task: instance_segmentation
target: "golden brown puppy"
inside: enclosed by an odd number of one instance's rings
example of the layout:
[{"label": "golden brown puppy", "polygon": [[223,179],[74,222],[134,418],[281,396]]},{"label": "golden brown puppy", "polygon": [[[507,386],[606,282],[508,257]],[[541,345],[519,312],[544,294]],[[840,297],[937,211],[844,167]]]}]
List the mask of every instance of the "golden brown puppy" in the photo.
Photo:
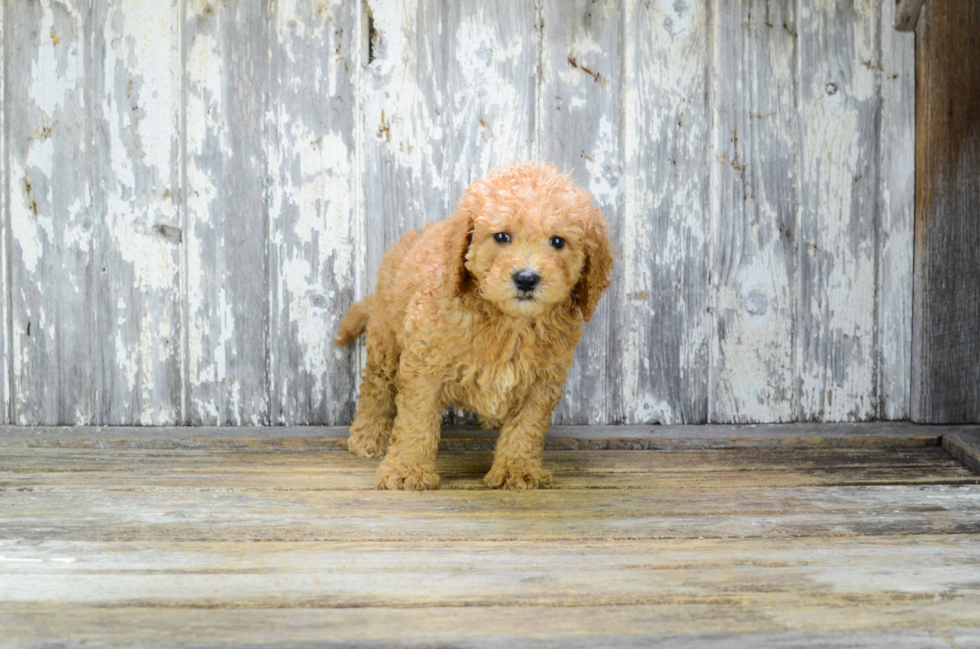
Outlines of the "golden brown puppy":
[{"label": "golden brown puppy", "polygon": [[542,466],[543,441],[581,334],[583,321],[589,320],[602,293],[608,288],[612,259],[606,221],[586,191],[573,186],[553,167],[526,166],[498,170],[469,187],[452,218],[406,234],[382,259],[376,292],[352,306],[340,324],[336,344],[348,345],[366,330],[368,359],[363,375],[359,405],[347,445],[352,453],[367,457],[388,451],[377,472],[376,485],[383,489],[432,489],[440,484],[435,469],[442,411],[450,402],[476,413],[487,427],[501,428],[494,461],[485,481],[489,487],[533,488],[550,484],[551,476]]}]

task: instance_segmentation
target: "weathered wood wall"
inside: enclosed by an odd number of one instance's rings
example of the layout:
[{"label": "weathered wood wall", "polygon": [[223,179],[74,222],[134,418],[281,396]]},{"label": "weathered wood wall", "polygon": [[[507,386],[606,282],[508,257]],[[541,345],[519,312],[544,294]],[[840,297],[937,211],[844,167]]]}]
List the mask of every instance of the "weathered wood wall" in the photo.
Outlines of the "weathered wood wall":
[{"label": "weathered wood wall", "polygon": [[434,0],[7,0],[3,6],[3,233],[4,421],[20,424],[343,424],[353,415],[362,349],[336,349],[328,343],[345,308],[368,291],[383,250],[406,230],[448,215],[467,184],[497,166],[524,160],[552,160],[590,190],[610,218],[619,254],[612,288],[587,331],[555,420],[564,423],[668,423],[894,419],[909,416],[912,282],[914,36],[895,32],[892,0],[522,0],[498,3]]},{"label": "weathered wood wall", "polygon": [[923,423],[980,421],[980,60],[977,56],[977,35],[980,31],[980,4],[967,0],[938,0],[925,5],[917,23],[918,53],[917,64],[916,117],[921,129],[916,136],[916,209],[915,242],[913,367],[917,370],[912,383],[911,415]]}]

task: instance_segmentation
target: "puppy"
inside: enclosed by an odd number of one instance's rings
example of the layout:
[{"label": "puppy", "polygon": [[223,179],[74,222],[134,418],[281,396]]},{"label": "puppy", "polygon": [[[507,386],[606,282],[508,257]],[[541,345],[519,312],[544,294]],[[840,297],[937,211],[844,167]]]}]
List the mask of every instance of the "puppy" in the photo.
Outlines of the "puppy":
[{"label": "puppy", "polygon": [[345,346],[367,331],[367,359],[355,421],[351,426],[348,447],[353,454],[366,457],[387,452],[376,473],[376,486],[381,489],[433,489],[439,486],[436,463],[442,412],[449,403],[476,413],[484,427],[500,429],[494,460],[485,482],[489,487],[527,489],[551,484],[551,475],[542,465],[543,442],[585,322],[590,319],[602,294],[608,287],[613,261],[606,220],[585,191],[574,186],[554,168],[528,165],[498,170],[469,187],[451,218],[408,233],[382,259],[376,292],[351,307],[340,324],[336,343]]}]

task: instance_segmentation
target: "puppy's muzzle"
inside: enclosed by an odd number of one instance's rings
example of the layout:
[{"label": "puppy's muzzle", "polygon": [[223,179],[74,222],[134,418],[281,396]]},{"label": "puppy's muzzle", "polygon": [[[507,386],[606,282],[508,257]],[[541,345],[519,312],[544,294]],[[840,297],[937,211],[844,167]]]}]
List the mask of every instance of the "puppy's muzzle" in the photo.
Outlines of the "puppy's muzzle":
[{"label": "puppy's muzzle", "polygon": [[539,274],[526,269],[515,272],[512,277],[513,282],[520,293],[526,296],[533,292],[539,283],[541,278]]}]

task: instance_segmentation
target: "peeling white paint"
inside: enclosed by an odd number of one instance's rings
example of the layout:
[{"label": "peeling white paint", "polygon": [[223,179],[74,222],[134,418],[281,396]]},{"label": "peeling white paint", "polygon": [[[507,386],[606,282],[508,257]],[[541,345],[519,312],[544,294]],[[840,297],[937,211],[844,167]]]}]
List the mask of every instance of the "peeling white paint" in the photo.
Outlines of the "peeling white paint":
[{"label": "peeling white paint", "polygon": [[[811,419],[861,419],[876,415],[876,380],[885,415],[907,415],[911,257],[911,125],[896,113],[900,94],[883,93],[881,127],[895,147],[879,147],[881,158],[868,164],[878,91],[895,60],[887,16],[872,0],[859,0],[846,16],[833,0],[800,2],[799,44],[781,31],[766,41],[787,37],[787,56],[770,49],[771,77],[787,92],[791,127],[772,127],[782,146],[803,139],[800,213],[807,232],[792,232],[814,272],[793,285],[775,225],[793,220],[770,196],[746,194],[743,215],[755,214],[773,236],[748,230],[733,237],[728,278],[713,273],[726,232],[719,219],[728,214],[717,165],[748,164],[747,185],[761,166],[773,164],[729,143],[727,107],[706,87],[710,52],[726,57],[717,40],[723,5],[660,0],[597,4],[594,24],[572,15],[567,32],[515,33],[510,15],[479,5],[461,6],[456,24],[418,0],[371,0],[377,39],[371,64],[348,50],[363,17],[339,0],[281,0],[270,17],[271,90],[264,120],[277,143],[266,146],[274,295],[255,309],[274,318],[268,370],[275,395],[310,390],[286,417],[306,421],[303,409],[331,410],[340,399],[330,381],[350,356],[329,344],[341,312],[342,291],[353,282],[373,282],[381,238],[448,215],[463,188],[495,166],[525,160],[548,138],[570,149],[552,148],[565,167],[574,166],[600,206],[615,218],[620,247],[611,313],[588,325],[588,333],[613,332],[619,350],[607,338],[589,340],[569,384],[567,414],[599,424],[615,416],[633,423],[686,421],[684,399],[699,399],[709,355],[712,413],[739,421],[790,420],[799,414],[784,374],[801,390],[800,414]],[[67,312],[51,305],[89,299],[85,263],[108,263],[107,276],[125,285],[109,297],[105,354],[112,360],[114,394],[97,394],[136,423],[157,424],[195,417],[203,422],[263,423],[262,402],[241,369],[241,310],[220,276],[235,233],[214,223],[226,190],[219,169],[233,159],[230,93],[235,93],[224,33],[232,3],[193,0],[182,25],[173,2],[117,2],[92,14],[104,24],[87,26],[75,3],[39,0],[39,21],[17,45],[31,56],[8,54],[8,63],[24,65],[30,124],[11,124],[12,146],[6,151],[14,298],[20,302],[10,335],[15,384],[47,364],[67,334],[54,326]],[[77,164],[103,159],[96,188],[77,175],[65,193],[64,138],[78,144]],[[186,413],[177,412],[165,397],[181,337],[186,335]],[[102,48],[100,95],[86,107],[85,49]],[[554,133],[560,111],[590,125],[583,133]],[[854,223],[874,218],[876,195],[884,231],[855,234]],[[38,396],[25,391],[12,397],[16,411],[36,412]],[[82,404],[63,410],[80,423],[101,415]],[[798,325],[814,335],[811,348],[792,348]],[[731,85],[741,98],[759,90],[747,75]],[[882,177],[880,191],[854,177],[865,172]],[[620,395],[623,403],[604,403],[589,391]],[[535,7],[565,16],[575,4]],[[181,253],[185,256],[186,294],[179,291]],[[611,353],[619,359],[606,374],[596,374]],[[820,56],[819,48],[840,41],[834,57]],[[187,314],[183,328],[176,325],[176,308]],[[561,84],[561,100],[543,90]],[[808,290],[797,314],[796,291]],[[441,51],[439,33],[454,49]],[[99,130],[88,134],[89,114]]]},{"label": "peeling white paint", "polygon": [[527,88],[521,82],[526,71],[524,61],[527,54],[520,38],[513,38],[508,42],[501,42],[493,22],[486,14],[486,7],[478,7],[461,17],[456,32],[455,62],[458,69],[457,82],[459,86],[452,94],[453,107],[449,115],[457,140],[457,153],[453,163],[453,184],[458,192],[496,167],[529,160],[527,136]]},{"label": "peeling white paint", "polygon": [[431,166],[438,148],[442,149],[448,136],[440,116],[434,113],[446,109],[442,95],[428,98],[415,75],[419,53],[411,38],[418,28],[418,0],[378,0],[371,3],[375,29],[379,35],[376,44],[377,57],[367,69],[366,84],[365,118],[367,122],[365,135],[374,139],[401,173],[418,182],[425,183],[425,194],[441,196],[432,206],[415,197],[403,214],[396,215],[406,230],[423,224],[404,222],[405,215],[423,215],[426,220],[437,220],[448,215],[454,202],[444,176]]},{"label": "peeling white paint", "polygon": [[880,9],[879,29],[881,48],[880,74],[881,93],[878,174],[880,180],[878,281],[877,294],[877,331],[880,348],[880,358],[878,365],[879,416],[888,419],[904,419],[910,417],[911,387],[913,241],[915,177],[915,34],[894,31],[895,4],[883,3]]},{"label": "peeling white paint", "polygon": [[[73,3],[41,0],[42,18],[37,34],[38,42],[37,55],[33,64],[32,75],[31,100],[50,120],[55,120],[59,111],[64,109],[66,96],[79,90],[79,82],[83,77],[84,62],[81,49],[75,43],[71,43],[74,47],[67,47],[69,42],[67,38],[64,45],[55,42],[56,38],[61,41],[58,31],[62,30],[62,36],[67,36],[63,28],[67,26],[69,32],[76,34],[81,31],[82,20]],[[72,21],[69,25],[58,24],[56,31],[53,9],[54,4],[58,5],[60,11],[67,13]],[[82,102],[84,95],[79,92],[77,98]]]},{"label": "peeling white paint", "polygon": [[585,160],[586,168],[590,175],[589,189],[597,204],[608,209],[617,209],[622,189],[620,183],[621,170],[620,165],[619,137],[608,115],[602,115],[599,121],[591,156]]},{"label": "peeling white paint", "polygon": [[[203,343],[206,333],[210,328],[210,321],[201,281],[205,276],[205,268],[200,238],[187,236],[185,244],[188,283],[185,298],[187,302],[187,310],[190,315],[186,325],[188,329],[188,353],[186,361],[189,366],[187,372],[192,386],[207,380],[209,375],[213,377],[213,370],[208,373],[200,366],[204,359]],[[188,223],[199,222],[207,223],[209,207],[217,192],[216,188],[191,157],[187,162],[187,182],[189,190],[187,196]]]},{"label": "peeling white paint", "polygon": [[[713,115],[715,125],[709,167],[712,179],[711,191],[712,309],[714,314],[709,402],[711,422],[728,423],[795,420],[797,412],[794,343],[797,304],[794,277],[798,257],[794,244],[799,236],[795,219],[798,202],[795,190],[799,148],[794,85],[797,74],[794,55],[796,41],[790,33],[795,29],[792,7],[776,6],[762,16],[746,5],[715,2],[714,10]],[[783,30],[763,38],[776,24]]]},{"label": "peeling white paint", "polygon": [[[813,343],[804,350],[805,339],[797,348],[800,383],[800,408],[803,418],[831,421],[868,419],[876,414],[876,396],[874,391],[875,339],[875,307],[874,190],[872,182],[874,143],[866,128],[874,122],[874,76],[868,65],[875,66],[874,11],[870,0],[859,4],[856,21],[837,14],[838,6],[817,1],[801,44],[835,42],[823,33],[833,29],[838,36],[837,51],[854,49],[845,61],[818,59],[802,83],[803,162],[802,167],[803,271],[812,274],[803,294],[803,322]],[[850,35],[837,28],[842,24],[851,30]]]}]

